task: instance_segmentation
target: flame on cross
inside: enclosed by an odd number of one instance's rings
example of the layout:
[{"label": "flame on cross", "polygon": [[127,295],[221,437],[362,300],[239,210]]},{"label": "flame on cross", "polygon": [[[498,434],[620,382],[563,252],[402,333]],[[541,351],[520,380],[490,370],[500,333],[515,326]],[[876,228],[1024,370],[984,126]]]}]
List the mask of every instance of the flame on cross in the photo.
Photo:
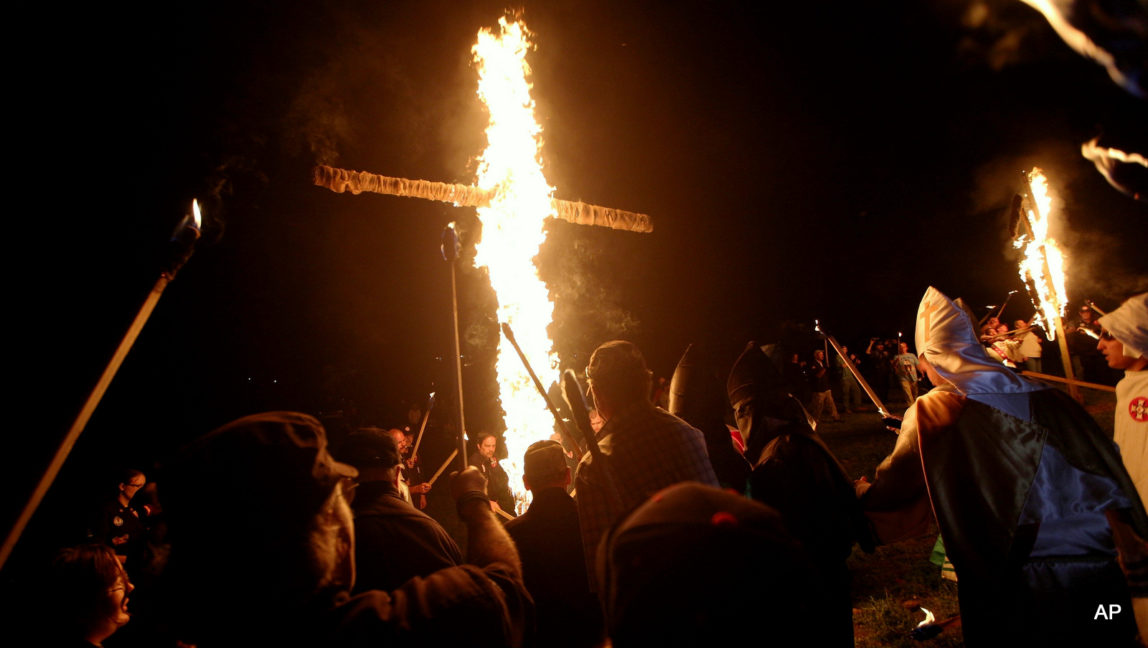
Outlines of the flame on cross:
[{"label": "flame on cross", "polygon": [[[543,226],[545,217],[554,216],[554,189],[544,177],[540,157],[541,129],[534,115],[529,68],[524,56],[531,47],[529,33],[522,23],[501,18],[498,33],[483,28],[472,50],[479,74],[478,94],[489,110],[486,148],[479,159],[478,188],[493,192],[489,205],[477,209],[482,225],[482,239],[476,246],[475,265],[487,267],[491,284],[497,296],[499,322],[509,322],[517,340],[544,385],[557,378],[556,363],[547,329],[552,320],[553,304],[533,262],[545,237]],[[526,500],[521,485],[521,461],[528,444],[549,437],[555,422],[515,352],[503,352],[501,336],[496,368],[504,420],[508,459],[503,462],[521,509]]]}]

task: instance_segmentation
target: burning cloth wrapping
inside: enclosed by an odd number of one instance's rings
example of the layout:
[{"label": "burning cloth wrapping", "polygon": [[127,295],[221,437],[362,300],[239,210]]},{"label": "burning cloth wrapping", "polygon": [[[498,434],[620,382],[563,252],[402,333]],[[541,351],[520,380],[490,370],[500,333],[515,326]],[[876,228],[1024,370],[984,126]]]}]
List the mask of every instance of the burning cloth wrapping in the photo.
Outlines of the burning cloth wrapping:
[{"label": "burning cloth wrapping", "polygon": [[861,501],[884,543],[927,531],[932,511],[957,574],[963,631],[967,644],[1128,645],[1137,634],[1132,613],[1110,619],[1096,617],[1097,606],[1117,604],[1131,611],[1130,590],[1119,564],[1117,552],[1136,553],[1111,529],[1106,513],[1117,513],[1132,524],[1120,529],[1148,537],[1148,518],[1116,450],[1087,412],[1061,392],[1020,378],[986,356],[965,313],[935,288],[928,289],[917,314],[916,349],[935,370],[937,387],[920,398],[907,412],[896,447],[878,468],[873,484],[861,492]]}]

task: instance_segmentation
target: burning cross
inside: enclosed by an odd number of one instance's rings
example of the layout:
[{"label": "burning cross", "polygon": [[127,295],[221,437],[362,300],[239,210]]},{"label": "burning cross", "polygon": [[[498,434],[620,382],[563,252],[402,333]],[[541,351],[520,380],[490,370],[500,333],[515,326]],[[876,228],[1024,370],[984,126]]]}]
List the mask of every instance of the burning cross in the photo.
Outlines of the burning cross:
[{"label": "burning cross", "polygon": [[[544,238],[543,216],[553,216],[570,222],[636,232],[652,232],[649,215],[553,198],[553,190],[543,176],[539,154],[541,129],[534,116],[534,102],[530,96],[529,69],[524,56],[531,47],[525,25],[502,18],[498,32],[482,29],[472,50],[479,74],[478,94],[488,109],[487,147],[481,157],[475,186],[385,176],[324,166],[314,167],[313,183],[336,192],[367,192],[427,199],[476,208],[485,232],[476,249],[475,264],[486,267],[498,301],[498,320],[515,333],[522,358],[534,358],[534,366],[546,372],[548,363],[536,359],[550,358],[554,344],[546,337],[554,308],[533,261]],[[509,456],[504,465],[514,485],[521,474],[518,461],[529,444],[553,426],[552,414],[538,402],[531,377],[514,355],[499,353],[496,362],[500,399],[504,415],[506,445]]]}]

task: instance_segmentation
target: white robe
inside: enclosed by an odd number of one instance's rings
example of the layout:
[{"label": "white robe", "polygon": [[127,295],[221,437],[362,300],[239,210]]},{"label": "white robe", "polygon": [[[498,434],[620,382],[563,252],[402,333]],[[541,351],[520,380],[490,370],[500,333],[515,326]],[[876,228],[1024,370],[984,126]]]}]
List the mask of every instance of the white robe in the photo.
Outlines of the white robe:
[{"label": "white robe", "polygon": [[1122,459],[1134,483],[1142,501],[1148,501],[1148,369],[1139,371],[1128,372],[1116,387],[1117,399],[1114,426],[1114,439],[1120,449]]}]

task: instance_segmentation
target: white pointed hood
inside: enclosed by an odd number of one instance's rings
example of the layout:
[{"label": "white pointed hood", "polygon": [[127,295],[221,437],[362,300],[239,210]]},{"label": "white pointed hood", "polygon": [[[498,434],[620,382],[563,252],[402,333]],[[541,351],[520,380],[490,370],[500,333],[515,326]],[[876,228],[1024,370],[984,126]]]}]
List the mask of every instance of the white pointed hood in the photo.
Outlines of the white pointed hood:
[{"label": "white pointed hood", "polygon": [[[1123,344],[1126,350],[1125,355],[1133,357],[1148,356],[1148,292],[1130,297],[1121,306],[1098,320],[1102,327]],[[1129,351],[1138,355],[1133,356]]]},{"label": "white pointed hood", "polygon": [[977,395],[1026,393],[1046,389],[1043,385],[1023,379],[1000,363],[991,359],[979,341],[973,326],[966,313],[945,295],[933,287],[929,287],[920,304],[916,320],[915,341],[918,355],[924,355],[940,376],[966,396],[987,402],[992,399],[976,398]]}]

